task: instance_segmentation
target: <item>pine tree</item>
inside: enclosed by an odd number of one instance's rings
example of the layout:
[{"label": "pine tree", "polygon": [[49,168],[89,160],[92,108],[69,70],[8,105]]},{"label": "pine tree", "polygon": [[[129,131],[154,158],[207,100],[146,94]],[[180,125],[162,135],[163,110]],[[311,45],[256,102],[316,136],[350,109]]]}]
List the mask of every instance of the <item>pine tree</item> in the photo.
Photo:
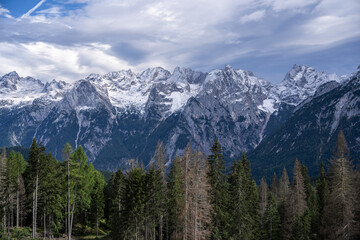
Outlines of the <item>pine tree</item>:
[{"label": "pine tree", "polygon": [[274,195],[275,199],[279,198],[279,183],[276,173],[274,172],[272,180],[270,187],[270,190],[273,194]]},{"label": "pine tree", "polygon": [[124,182],[125,178],[121,169],[119,169],[115,174],[111,180],[109,182],[109,204],[110,214],[109,219],[111,231],[111,235],[113,239],[121,239],[121,234],[119,226],[119,224],[121,221],[121,213],[123,209],[122,204],[122,202],[121,202],[124,197]]},{"label": "pine tree", "polygon": [[20,224],[21,201],[22,194],[21,193],[23,185],[23,184],[22,174],[25,172],[26,164],[23,157],[21,153],[17,153],[13,152],[14,156],[15,154],[14,161],[14,174],[16,194],[16,227],[18,228]]},{"label": "pine tree", "polygon": [[96,228],[96,236],[98,239],[99,226],[99,222],[102,217],[103,217],[104,213],[104,189],[106,184],[105,180],[103,176],[100,172],[96,171],[95,170],[95,175],[94,179],[95,181],[91,196],[91,215]]},{"label": "pine tree", "polygon": [[251,177],[250,167],[245,154],[243,154],[241,161],[235,161],[229,178],[230,188],[230,201],[229,206],[232,210],[230,214],[231,218],[229,229],[229,232],[232,238],[237,239],[259,239],[261,234],[260,231],[260,220],[258,190],[255,181]]},{"label": "pine tree", "polygon": [[309,229],[310,233],[310,237],[316,239],[318,238],[318,230],[317,223],[319,207],[318,204],[316,191],[316,187],[312,185],[308,174],[308,170],[306,166],[305,165],[301,165],[301,171],[304,181],[304,185],[306,196],[306,201],[308,209],[308,213],[305,217],[304,220],[309,221],[311,225]]},{"label": "pine tree", "polygon": [[50,238],[55,235],[53,234],[58,235],[61,229],[61,223],[63,216],[63,207],[66,201],[63,194],[65,189],[64,186],[62,171],[60,163],[50,154],[41,159],[41,169],[39,173],[40,179],[42,179],[41,184],[39,184],[39,195],[41,200],[39,203],[40,214],[41,212],[43,217],[42,220],[43,232],[44,238],[48,237]]},{"label": "pine tree", "polygon": [[275,240],[280,239],[280,234],[281,226],[280,215],[278,211],[275,198],[272,192],[268,192],[270,193],[267,196],[267,202],[263,218],[263,235],[262,239],[267,240]]},{"label": "pine tree", "polygon": [[161,182],[160,181],[161,186],[158,187],[158,195],[163,197],[159,198],[160,203],[159,208],[159,220],[158,218],[159,226],[159,240],[163,240],[163,224],[164,220],[165,208],[163,207],[165,203],[165,197],[164,199],[166,188],[165,168],[166,158],[165,153],[165,149],[163,143],[159,141],[156,148],[154,157],[155,161],[155,168],[160,175],[161,179],[160,178]]},{"label": "pine tree", "polygon": [[281,234],[284,239],[286,231],[289,231],[290,226],[286,225],[287,220],[285,217],[285,207],[289,197],[290,191],[289,184],[290,186],[290,184],[286,168],[284,168],[280,179],[279,182],[278,194],[277,199],[276,197],[279,212],[282,225],[281,226]]},{"label": "pine tree", "polygon": [[265,213],[268,200],[268,196],[270,193],[269,189],[268,191],[268,186],[266,182],[265,178],[264,176],[261,180],[260,186],[259,189],[259,210],[261,221],[261,234],[263,237],[264,233],[264,215]]},{"label": "pine tree", "polygon": [[249,218],[249,223],[247,231],[249,232],[249,239],[258,239],[260,236],[260,221],[259,204],[259,199],[257,186],[255,181],[252,179],[251,174],[250,162],[248,161],[245,153],[243,153],[242,158],[242,164],[244,168],[245,175],[246,191],[247,208],[248,208],[250,219]]},{"label": "pine tree", "polygon": [[183,219],[183,215],[182,209],[183,211],[185,203],[184,194],[184,188],[183,175],[179,158],[176,158],[172,163],[170,171],[168,178],[167,187],[167,208],[168,230],[168,235],[170,239],[181,239],[182,225]]},{"label": "pine tree", "polygon": [[[311,221],[307,217],[309,213],[307,204],[306,199],[306,192],[304,182],[304,178],[302,174],[302,167],[299,161],[296,159],[293,172],[293,180],[291,185],[290,194],[288,195],[288,199],[285,205],[285,215],[283,224],[285,232],[284,231],[284,236],[287,240],[291,237],[296,236],[300,239],[307,239],[310,231],[310,229],[299,229],[299,227],[307,227],[311,225],[301,221]],[[306,218],[303,217],[306,210]],[[298,234],[303,234],[301,236]]]},{"label": "pine tree", "polygon": [[144,169],[139,167],[140,166],[135,166],[127,175],[124,181],[124,192],[122,200],[122,204],[121,219],[119,226],[121,233],[120,239],[139,239],[141,235],[144,230],[144,223],[145,217],[144,210],[146,198],[145,187],[145,173]]},{"label": "pine tree", "polygon": [[[145,187],[146,198],[145,209],[146,220],[145,218],[146,225],[145,227],[146,237],[150,236],[150,238],[162,238],[162,223],[160,220],[160,218],[162,222],[163,211],[163,206],[165,201],[164,196],[165,192],[164,188],[162,175],[160,170],[156,170],[153,166],[146,174],[145,179],[146,184]],[[158,234],[156,234],[157,227],[159,230]]]},{"label": "pine tree", "polygon": [[323,221],[326,239],[350,239],[353,237],[354,209],[354,190],[353,179],[354,175],[352,166],[349,160],[349,151],[343,132],[340,130],[337,139],[335,152],[329,168],[328,178],[329,196],[325,201],[324,212],[324,217]]},{"label": "pine tree", "polygon": [[317,236],[317,239],[324,239],[324,235],[322,231],[321,230],[321,225],[323,221],[324,216],[324,212],[325,200],[328,196],[328,186],[326,177],[325,166],[324,162],[321,162],[320,168],[319,171],[319,177],[316,182],[316,188],[317,198],[316,196],[317,204],[317,213],[314,224],[315,232]]},{"label": "pine tree", "polygon": [[39,191],[39,185],[40,181],[39,176],[41,168],[41,164],[42,158],[46,157],[45,153],[45,147],[41,146],[41,142],[38,146],[36,139],[33,139],[29,154],[28,165],[25,172],[26,180],[26,187],[27,191],[31,194],[32,202],[32,239],[36,238],[37,230],[38,211]]},{"label": "pine tree", "polygon": [[210,236],[211,214],[211,206],[209,196],[209,191],[210,187],[207,176],[208,170],[208,165],[206,157],[199,151],[195,151],[190,154],[190,170],[188,171],[189,177],[189,189],[188,196],[189,208],[188,212],[189,214],[188,235],[188,239],[208,239]]},{"label": "pine tree", "polygon": [[225,239],[229,237],[226,231],[229,218],[229,214],[227,208],[229,198],[227,176],[226,178],[224,165],[225,163],[224,158],[221,147],[217,139],[211,149],[212,154],[208,158],[209,169],[208,176],[209,181],[210,185],[210,193],[209,191],[211,206],[212,204],[212,224],[211,237],[214,239]]},{"label": "pine tree", "polygon": [[0,163],[1,169],[0,195],[2,211],[3,221],[2,219],[3,225],[2,229],[3,231],[3,237],[9,238],[10,230],[12,226],[11,216],[10,215],[12,211],[14,195],[15,190],[14,181],[13,166],[15,154],[11,153],[9,157],[6,157],[6,152],[4,148]]}]

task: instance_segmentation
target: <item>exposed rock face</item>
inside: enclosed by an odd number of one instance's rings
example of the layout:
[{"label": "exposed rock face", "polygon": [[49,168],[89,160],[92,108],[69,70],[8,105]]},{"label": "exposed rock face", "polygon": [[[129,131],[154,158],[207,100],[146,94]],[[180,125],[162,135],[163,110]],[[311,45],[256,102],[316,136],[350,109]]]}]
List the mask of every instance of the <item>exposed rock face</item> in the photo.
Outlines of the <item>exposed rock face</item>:
[{"label": "exposed rock face", "polygon": [[360,155],[360,72],[359,69],[346,81],[341,84],[332,82],[325,83],[320,87],[314,96],[309,98],[299,105],[282,125],[260,143],[258,147],[250,152],[248,157],[252,162],[253,171],[255,175],[260,177],[265,174],[270,178],[273,170],[279,173],[284,166],[291,170],[296,158],[300,159],[308,168],[311,175],[316,175],[321,161],[327,162],[332,156],[338,132],[342,129],[346,138],[351,151],[350,154],[354,163],[358,162]]},{"label": "exposed rock face", "polygon": [[177,67],[172,73],[160,67],[148,69],[138,74],[128,70],[113,72],[104,75],[90,74],[87,78],[71,84],[54,80],[45,84],[31,77],[23,78],[12,72],[0,78],[0,133],[3,137],[0,141],[0,145],[20,145],[29,146],[33,137],[38,139],[61,160],[61,150],[67,141],[74,147],[82,145],[96,166],[103,169],[113,170],[124,165],[131,158],[137,158],[146,164],[150,160],[158,140],[164,141],[167,157],[171,159],[182,152],[188,142],[208,154],[215,139],[219,139],[227,156],[239,156],[242,152],[256,148],[263,139],[290,117],[296,106],[307,99],[324,95],[338,88],[340,80],[338,76],[315,71],[313,68],[295,65],[280,84],[274,86],[263,79],[257,77],[250,71],[236,70],[227,65],[224,69],[214,70],[209,73],[204,73]]}]

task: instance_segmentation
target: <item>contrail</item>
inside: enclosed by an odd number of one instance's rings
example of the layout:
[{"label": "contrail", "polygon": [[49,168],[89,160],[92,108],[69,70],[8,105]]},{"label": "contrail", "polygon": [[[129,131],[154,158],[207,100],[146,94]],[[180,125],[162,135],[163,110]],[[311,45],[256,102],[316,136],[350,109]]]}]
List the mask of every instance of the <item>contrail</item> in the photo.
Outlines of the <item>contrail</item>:
[{"label": "contrail", "polygon": [[32,13],[43,4],[46,0],[41,0],[40,2],[27,12],[20,17],[20,19],[26,18],[27,17]]}]

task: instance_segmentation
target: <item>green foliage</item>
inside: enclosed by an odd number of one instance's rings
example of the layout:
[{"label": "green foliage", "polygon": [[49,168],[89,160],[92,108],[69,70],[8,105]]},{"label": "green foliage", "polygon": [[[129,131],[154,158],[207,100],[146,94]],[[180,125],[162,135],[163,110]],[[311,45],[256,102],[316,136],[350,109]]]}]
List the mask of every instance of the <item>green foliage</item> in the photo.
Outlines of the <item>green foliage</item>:
[{"label": "green foliage", "polygon": [[168,226],[169,236],[174,236],[176,239],[177,233],[181,231],[183,221],[182,217],[182,210],[184,206],[185,202],[184,195],[184,183],[182,177],[182,172],[179,160],[179,158],[177,158],[173,161],[168,178],[167,187],[167,212]]},{"label": "green foliage", "polygon": [[212,223],[212,228],[211,230],[212,238],[217,239],[228,239],[228,234],[227,230],[229,221],[229,210],[228,212],[229,197],[227,176],[225,175],[224,158],[221,147],[217,139],[211,149],[212,154],[208,158],[209,169],[208,176],[209,181],[210,185],[210,202],[212,206],[212,211],[211,215]]},{"label": "green foliage", "polygon": [[144,223],[145,218],[144,211],[146,200],[146,195],[145,191],[146,187],[145,178],[145,170],[137,166],[136,166],[128,173],[124,181],[124,192],[122,196],[121,203],[122,204],[120,226],[121,239],[128,239],[137,237],[143,229]]},{"label": "green foliage", "polygon": [[302,215],[298,215],[295,219],[292,226],[291,239],[294,240],[306,240],[310,239],[311,225],[311,214],[309,209],[307,209]]},{"label": "green foliage", "polygon": [[229,226],[229,233],[232,238],[237,239],[260,239],[260,219],[258,190],[255,181],[251,177],[250,165],[244,153],[241,160],[242,161],[235,161],[233,167],[229,180],[230,186],[230,202],[229,209],[231,209],[230,214],[231,220]]},{"label": "green foliage", "polygon": [[272,192],[269,192],[267,199],[267,202],[265,211],[263,219],[263,228],[262,230],[263,234],[262,239],[267,240],[271,240],[280,239],[280,232],[281,228],[280,227],[281,223],[280,219],[280,215],[278,211],[275,198]]},{"label": "green foliage", "polygon": [[31,234],[31,228],[27,227],[22,227],[18,228],[13,228],[10,230],[10,234],[9,239],[15,239],[13,240],[24,239],[29,239]]},{"label": "green foliage", "polygon": [[120,169],[114,174],[113,174],[106,188],[108,189],[106,192],[106,204],[105,213],[108,208],[108,219],[111,231],[111,235],[113,239],[120,239],[121,235],[121,228],[119,228],[119,224],[121,221],[122,202],[124,190],[124,182],[125,178],[121,169]]}]

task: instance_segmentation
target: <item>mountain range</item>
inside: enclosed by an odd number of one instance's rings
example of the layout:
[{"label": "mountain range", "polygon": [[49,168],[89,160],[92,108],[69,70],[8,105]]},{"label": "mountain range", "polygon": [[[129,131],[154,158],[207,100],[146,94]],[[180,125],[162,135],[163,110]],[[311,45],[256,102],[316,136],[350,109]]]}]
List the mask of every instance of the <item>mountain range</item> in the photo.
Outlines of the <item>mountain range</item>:
[{"label": "mountain range", "polygon": [[42,142],[58,159],[62,159],[62,148],[67,141],[74,147],[83,146],[95,167],[105,170],[113,170],[127,165],[130,159],[135,158],[147,165],[151,159],[158,141],[163,140],[168,161],[181,154],[189,141],[194,148],[199,148],[208,154],[215,139],[219,139],[228,160],[241,156],[242,152],[248,152],[255,176],[268,175],[269,170],[279,172],[283,166],[291,167],[297,157],[310,168],[313,175],[320,161],[329,159],[338,130],[343,129],[354,157],[359,156],[360,150],[359,124],[360,120],[360,68],[350,75],[340,77],[335,74],[329,74],[307,66],[295,65],[285,76],[283,81],[275,85],[254,75],[251,71],[237,70],[228,65],[223,68],[206,73],[178,67],[171,72],[160,67],[150,68],[140,73],[135,73],[130,70],[111,72],[104,75],[92,74],[85,78],[72,83],[54,80],[46,83],[31,77],[22,78],[15,72],[11,72],[0,78],[0,135],[0,146],[30,146],[33,137]]}]

